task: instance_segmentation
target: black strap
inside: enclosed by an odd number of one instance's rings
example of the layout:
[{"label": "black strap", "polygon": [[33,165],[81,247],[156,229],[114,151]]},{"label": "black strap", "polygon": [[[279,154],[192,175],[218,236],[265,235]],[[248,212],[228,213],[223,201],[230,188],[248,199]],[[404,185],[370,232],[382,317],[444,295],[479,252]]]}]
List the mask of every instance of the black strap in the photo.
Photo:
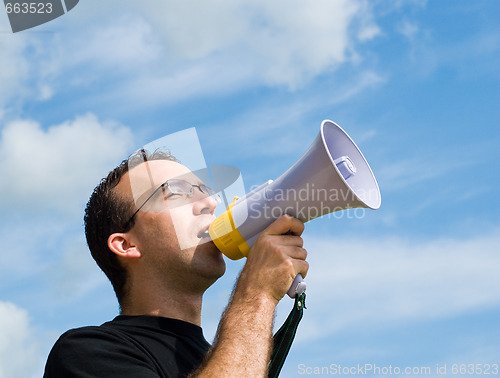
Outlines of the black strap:
[{"label": "black strap", "polygon": [[305,307],[305,292],[296,296],[294,305],[288,317],[284,323],[274,336],[274,344],[269,367],[269,378],[274,378],[278,377],[289,351],[296,333],[299,323],[303,315],[303,310]]}]

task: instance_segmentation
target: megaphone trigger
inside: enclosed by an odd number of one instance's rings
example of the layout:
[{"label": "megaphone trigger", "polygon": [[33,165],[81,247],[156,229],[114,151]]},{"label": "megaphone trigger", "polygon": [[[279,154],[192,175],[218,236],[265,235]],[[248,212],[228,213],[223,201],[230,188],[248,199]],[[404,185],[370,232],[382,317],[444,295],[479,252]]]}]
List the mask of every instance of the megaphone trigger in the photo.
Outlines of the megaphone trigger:
[{"label": "megaphone trigger", "polygon": [[298,295],[303,294],[306,290],[306,283],[303,279],[302,275],[299,272],[295,278],[287,294],[290,298],[294,298]]}]

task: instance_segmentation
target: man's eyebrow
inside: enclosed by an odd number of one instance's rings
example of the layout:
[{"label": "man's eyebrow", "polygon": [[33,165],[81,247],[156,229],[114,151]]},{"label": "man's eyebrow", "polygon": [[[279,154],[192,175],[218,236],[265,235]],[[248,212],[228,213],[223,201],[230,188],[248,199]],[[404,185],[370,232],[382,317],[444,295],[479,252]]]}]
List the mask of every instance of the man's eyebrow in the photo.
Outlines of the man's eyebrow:
[{"label": "man's eyebrow", "polygon": [[192,185],[205,185],[205,184],[202,179],[195,175],[193,175],[190,177],[180,178],[182,179],[185,181],[186,181]]}]

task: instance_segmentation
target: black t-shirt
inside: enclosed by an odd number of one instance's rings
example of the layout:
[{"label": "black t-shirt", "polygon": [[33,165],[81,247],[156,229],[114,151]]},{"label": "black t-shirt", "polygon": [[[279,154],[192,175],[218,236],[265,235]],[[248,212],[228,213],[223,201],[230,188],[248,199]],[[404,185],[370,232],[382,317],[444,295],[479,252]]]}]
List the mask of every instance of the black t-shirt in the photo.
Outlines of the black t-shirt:
[{"label": "black t-shirt", "polygon": [[203,336],[202,329],[194,324],[175,319],[151,316],[118,316],[113,320],[100,326],[93,326],[69,330],[60,337],[50,352],[45,368],[44,378],[99,377],[111,378],[116,377],[122,378],[131,377],[135,378],[182,377],[187,375],[199,366],[210,345]]}]

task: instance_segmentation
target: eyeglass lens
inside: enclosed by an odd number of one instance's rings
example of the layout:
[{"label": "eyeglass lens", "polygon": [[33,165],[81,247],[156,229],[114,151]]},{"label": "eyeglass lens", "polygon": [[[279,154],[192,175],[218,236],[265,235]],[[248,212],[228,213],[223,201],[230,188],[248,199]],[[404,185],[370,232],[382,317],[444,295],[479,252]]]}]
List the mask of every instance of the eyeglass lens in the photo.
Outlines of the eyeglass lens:
[{"label": "eyeglass lens", "polygon": [[182,194],[186,195],[191,196],[193,195],[194,187],[199,188],[200,192],[207,195],[212,196],[220,203],[220,199],[218,195],[215,191],[203,184],[198,185],[194,185],[186,181],[182,180],[170,180],[166,183],[169,191],[173,194]]}]

